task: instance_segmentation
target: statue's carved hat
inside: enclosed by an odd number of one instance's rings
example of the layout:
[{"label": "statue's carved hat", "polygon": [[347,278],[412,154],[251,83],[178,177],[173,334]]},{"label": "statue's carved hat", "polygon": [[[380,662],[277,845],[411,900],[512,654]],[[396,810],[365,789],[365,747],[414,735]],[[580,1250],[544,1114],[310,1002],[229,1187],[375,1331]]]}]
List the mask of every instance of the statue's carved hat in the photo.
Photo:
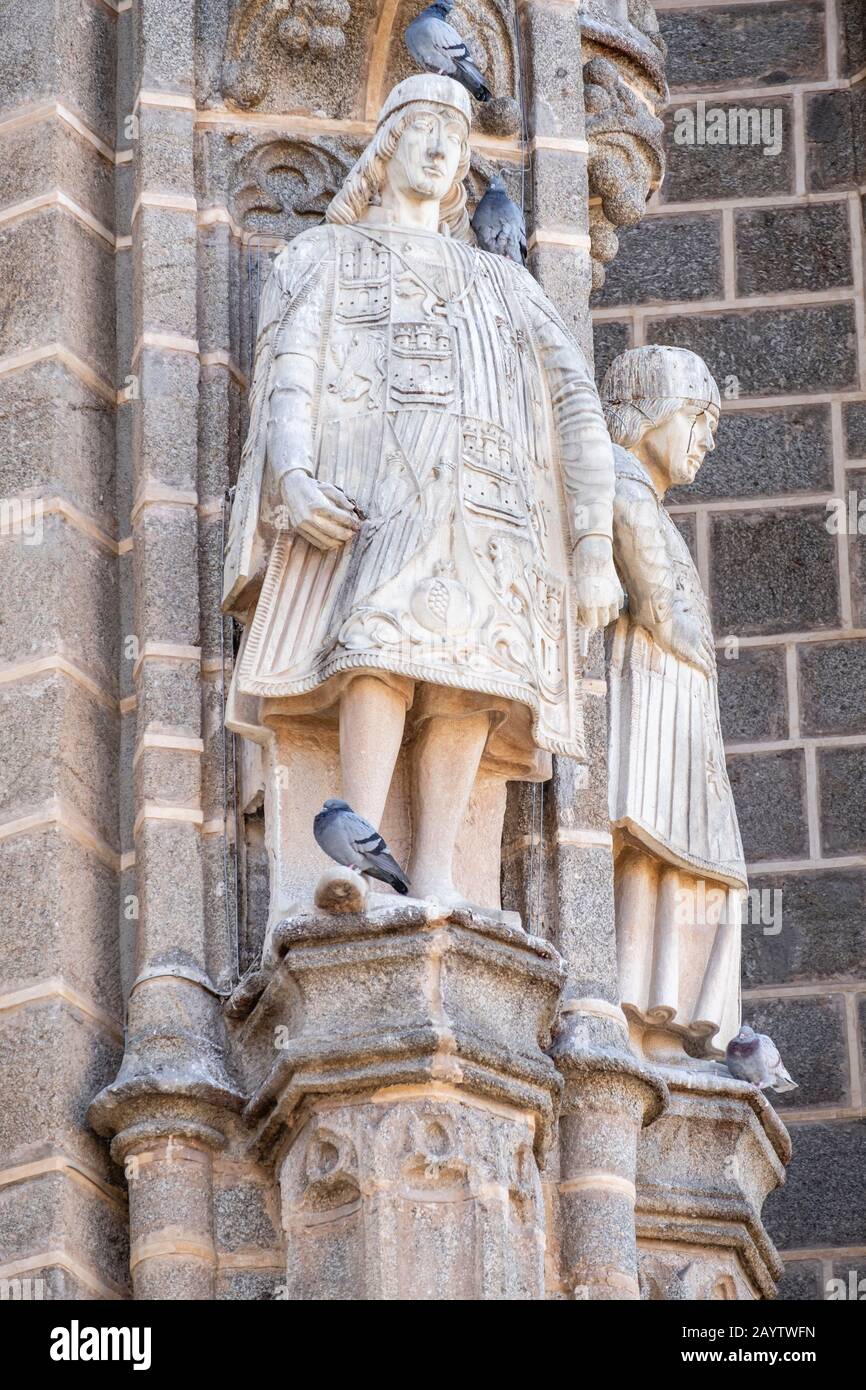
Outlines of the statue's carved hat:
[{"label": "statue's carved hat", "polygon": [[412,75],[396,85],[387,96],[378,115],[377,126],[381,126],[396,110],[415,102],[419,102],[452,107],[463,117],[468,128],[471,124],[471,104],[466,90],[452,78],[440,75],[425,73]]},{"label": "statue's carved hat", "polygon": [[394,153],[402,127],[401,115],[410,107],[420,104],[449,108],[464,121],[466,129],[460,161],[451,188],[440,202],[440,232],[468,242],[472,240],[466,208],[466,192],[463,182],[469,171],[470,154],[468,138],[471,121],[471,109],[468,95],[462,86],[449,77],[427,73],[414,75],[398,83],[388,95],[379,114],[375,133],[348,174],[326,211],[326,221],[346,225],[358,222],[372,204],[378,201],[384,178],[385,166]]},{"label": "statue's carved hat", "polygon": [[649,345],[628,350],[615,358],[606,372],[600,391],[601,401],[614,405],[649,399],[675,398],[703,403],[717,411],[721,408],[718,388],[704,361],[696,354],[684,348],[658,345]]}]

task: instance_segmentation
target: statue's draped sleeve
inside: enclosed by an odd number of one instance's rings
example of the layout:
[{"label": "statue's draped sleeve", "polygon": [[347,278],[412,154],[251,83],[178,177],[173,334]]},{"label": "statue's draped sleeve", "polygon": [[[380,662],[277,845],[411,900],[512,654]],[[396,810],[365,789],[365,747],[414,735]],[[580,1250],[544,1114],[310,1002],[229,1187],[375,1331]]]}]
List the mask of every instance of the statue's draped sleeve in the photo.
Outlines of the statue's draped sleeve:
[{"label": "statue's draped sleeve", "polygon": [[712,651],[712,632],[705,606],[696,602],[688,587],[678,586],[675,568],[671,562],[670,545],[665,533],[665,517],[657,497],[650,485],[630,474],[619,473],[614,508],[614,559],[628,597],[628,609],[632,621],[647,629],[656,640],[667,646],[670,642],[672,619],[680,615],[690,620],[701,632]]},{"label": "statue's draped sleeve", "polygon": [[585,536],[597,535],[612,539],[612,519],[615,482],[613,452],[597,391],[583,352],[549,302],[539,295],[529,294],[528,306],[533,336],[550,397],[555,437],[564,487],[567,498],[572,548]]},{"label": "statue's draped sleeve", "polygon": [[670,621],[677,605],[678,597],[657,501],[649,487],[632,478],[621,478],[617,490],[614,511],[614,540],[616,564],[629,601],[629,612],[632,620],[655,634]]},{"label": "statue's draped sleeve", "polygon": [[243,614],[257,589],[266,556],[260,524],[271,515],[281,474],[296,466],[313,473],[315,394],[319,372],[330,244],[329,233],[322,228],[294,239],[276,258],[261,295],[253,377],[249,400],[250,424],[243,451],[227,540],[224,571],[223,610]]}]

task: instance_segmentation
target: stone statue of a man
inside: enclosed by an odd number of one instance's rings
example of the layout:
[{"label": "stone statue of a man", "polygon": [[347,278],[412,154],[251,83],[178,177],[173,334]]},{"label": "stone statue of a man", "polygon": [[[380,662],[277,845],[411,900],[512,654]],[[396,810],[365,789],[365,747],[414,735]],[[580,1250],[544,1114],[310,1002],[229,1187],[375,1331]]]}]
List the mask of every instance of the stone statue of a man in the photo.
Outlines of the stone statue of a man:
[{"label": "stone statue of a man", "polygon": [[668,487],[691,483],[714,440],[720,405],[717,387],[701,358],[686,350],[656,346],[632,349],[613,360],[600,391],[615,453],[614,551],[628,606],[614,629],[609,666],[610,709],[609,722],[610,817],[614,827],[617,934],[621,1000],[649,1054],[683,1059],[682,1040],[689,1039],[691,1053],[722,1048],[739,1026],[740,906],[746,877],[741,840],[723,753],[714,644],[706,598],[688,547],[662,503]]},{"label": "stone statue of a man", "polygon": [[[451,867],[455,842],[480,766],[507,778],[544,778],[551,753],[582,755],[575,645],[578,628],[600,628],[617,616],[622,595],[612,559],[613,456],[597,395],[583,355],[529,272],[473,246],[462,183],[469,169],[469,99],[448,77],[411,76],[392,90],[380,113],[376,133],[327,211],[326,224],[300,234],[277,256],[261,305],[249,431],[231,521],[225,571],[225,607],[248,623],[233,698],[259,701],[253,723],[338,730],[342,797],[378,827],[399,752],[410,743],[412,895],[457,902]],[[310,836],[309,822],[290,832]]]}]

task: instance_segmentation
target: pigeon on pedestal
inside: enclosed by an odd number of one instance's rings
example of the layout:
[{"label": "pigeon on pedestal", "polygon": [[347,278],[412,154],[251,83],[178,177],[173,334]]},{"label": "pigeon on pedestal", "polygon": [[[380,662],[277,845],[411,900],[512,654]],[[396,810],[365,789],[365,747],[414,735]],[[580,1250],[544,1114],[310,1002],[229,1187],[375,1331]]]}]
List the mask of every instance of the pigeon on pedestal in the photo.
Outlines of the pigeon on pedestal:
[{"label": "pigeon on pedestal", "polygon": [[356,814],[344,800],[328,799],[314,819],[314,836],[319,847],[337,863],[388,884],[403,896],[409,891],[408,879],[396,861],[388,851],[385,841],[376,829],[362,817]]},{"label": "pigeon on pedestal", "polygon": [[525,265],[527,250],[525,218],[521,210],[508,195],[501,175],[496,174],[490,180],[486,191],[476,207],[471,223],[479,247],[485,251],[504,256],[520,265]]},{"label": "pigeon on pedestal", "polygon": [[777,1047],[768,1035],[758,1034],[748,1025],[743,1025],[737,1034],[728,1044],[726,1051],[726,1063],[731,1074],[736,1078],[750,1082],[762,1090],[771,1088],[780,1093],[796,1089],[798,1084],[790,1076],[783,1064]]},{"label": "pigeon on pedestal", "polygon": [[471,58],[466,44],[458,32],[447,20],[455,0],[435,0],[408,25],[404,37],[409,53],[421,67],[430,72],[451,77],[460,82],[478,102],[489,102],[493,95],[484,82],[481,74]]}]

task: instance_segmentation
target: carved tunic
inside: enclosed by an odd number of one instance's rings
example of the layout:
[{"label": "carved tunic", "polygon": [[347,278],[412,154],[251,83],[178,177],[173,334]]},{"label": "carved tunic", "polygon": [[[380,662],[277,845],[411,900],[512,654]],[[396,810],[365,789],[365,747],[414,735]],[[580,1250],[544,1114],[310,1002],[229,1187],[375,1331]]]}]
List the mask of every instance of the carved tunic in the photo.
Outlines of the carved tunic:
[{"label": "carved tunic", "polygon": [[[407,680],[483,693],[528,709],[524,734],[536,748],[582,756],[582,734],[575,671],[575,616],[571,580],[572,549],[581,535],[611,535],[613,480],[611,448],[594,386],[580,350],[530,274],[509,262],[438,234],[359,226],[319,228],[298,237],[277,258],[262,303],[250,427],[231,524],[226,569],[226,606],[244,610],[262,584],[237,676],[240,693],[283,700],[303,697],[352,670],[374,670]],[[345,490],[365,518],[357,537],[336,551],[323,552],[278,526],[279,475],[296,465]]]},{"label": "carved tunic", "polygon": [[614,556],[629,602],[614,631],[609,674],[610,700],[610,813],[613,824],[624,829],[664,861],[734,887],[746,884],[746,871],[733,797],[725,766],[715,670],[711,679],[656,641],[653,633],[676,609],[690,614],[711,644],[710,618],[700,579],[687,546],[637,458],[619,446],[614,446],[616,481],[614,517]]}]

